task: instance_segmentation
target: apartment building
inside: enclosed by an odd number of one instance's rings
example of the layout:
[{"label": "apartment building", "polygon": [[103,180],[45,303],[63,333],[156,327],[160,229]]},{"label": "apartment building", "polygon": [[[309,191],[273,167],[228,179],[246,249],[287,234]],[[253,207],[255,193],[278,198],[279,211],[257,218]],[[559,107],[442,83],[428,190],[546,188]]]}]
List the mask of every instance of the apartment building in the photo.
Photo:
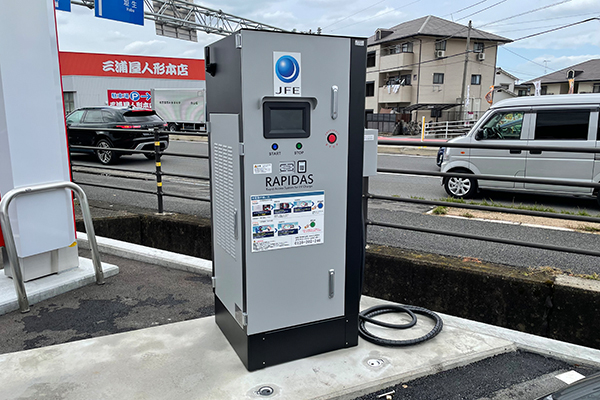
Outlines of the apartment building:
[{"label": "apartment building", "polygon": [[[530,86],[529,94],[534,96],[535,92],[533,82],[541,79],[541,95],[567,94],[571,93],[575,94],[582,93],[600,93],[600,59],[593,59],[560,70],[529,81],[523,84]],[[571,82],[572,80],[572,90],[570,93]]]},{"label": "apartment building", "polygon": [[[368,41],[366,103],[367,114],[391,110],[404,115],[404,119],[421,120],[422,115],[428,120],[446,120],[476,118],[490,106],[484,97],[494,83],[496,64],[497,46],[511,42],[509,39],[430,15],[400,24],[388,29],[379,28]],[[459,115],[465,65],[466,44],[468,35],[470,40],[464,93],[466,99],[463,114]]]}]

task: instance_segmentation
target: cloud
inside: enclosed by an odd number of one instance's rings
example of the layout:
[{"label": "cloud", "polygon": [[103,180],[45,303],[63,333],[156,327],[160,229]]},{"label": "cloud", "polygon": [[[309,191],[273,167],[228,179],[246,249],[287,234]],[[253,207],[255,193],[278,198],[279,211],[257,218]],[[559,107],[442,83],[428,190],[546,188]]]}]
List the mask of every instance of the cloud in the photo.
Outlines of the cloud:
[{"label": "cloud", "polygon": [[166,46],[166,42],[161,40],[151,40],[147,41],[135,41],[128,44],[123,48],[125,54],[152,55],[161,54]]},{"label": "cloud", "polygon": [[[550,33],[518,41],[518,47],[529,49],[553,49],[555,50],[579,48],[587,45],[600,46],[600,37],[597,33],[597,26],[587,26],[578,28],[568,28]],[[522,37],[527,36],[528,32],[524,32]]]},{"label": "cloud", "polygon": [[560,70],[574,65],[579,64],[592,59],[600,59],[600,54],[587,54],[585,55],[558,56],[551,55],[547,55],[536,57],[533,61],[540,63],[547,62],[548,68],[554,70]]}]

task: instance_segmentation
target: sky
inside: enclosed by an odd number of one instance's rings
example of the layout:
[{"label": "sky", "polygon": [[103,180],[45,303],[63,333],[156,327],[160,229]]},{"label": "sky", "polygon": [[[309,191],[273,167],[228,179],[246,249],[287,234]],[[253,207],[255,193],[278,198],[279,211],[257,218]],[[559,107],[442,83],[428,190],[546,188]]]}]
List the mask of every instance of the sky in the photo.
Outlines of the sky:
[{"label": "sky", "polygon": [[[223,0],[196,1],[196,4],[284,29],[304,32],[322,29],[323,34],[365,37],[372,36],[377,28],[387,28],[428,15],[432,15],[466,25],[471,19],[473,27],[508,38],[515,41],[500,47],[496,64],[522,81],[527,81],[588,60],[600,58],[600,0],[470,0],[466,1],[424,0]],[[60,50],[82,52],[191,58],[203,58],[203,47],[223,37],[198,31],[198,43],[156,36],[153,21],[145,20],[143,27],[94,17],[94,10],[73,4],[71,12],[57,11],[57,19]],[[573,24],[591,18],[599,19],[560,29],[566,25]],[[527,36],[554,29],[555,31],[527,38]]]}]

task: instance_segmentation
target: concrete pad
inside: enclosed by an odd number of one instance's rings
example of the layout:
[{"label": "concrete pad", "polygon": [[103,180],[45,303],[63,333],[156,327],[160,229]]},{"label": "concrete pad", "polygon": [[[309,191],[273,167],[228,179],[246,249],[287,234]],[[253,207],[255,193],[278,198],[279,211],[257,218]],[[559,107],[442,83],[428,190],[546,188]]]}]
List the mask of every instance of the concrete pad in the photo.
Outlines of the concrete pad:
[{"label": "concrete pad", "polygon": [[[158,399],[253,399],[266,398],[255,393],[263,386],[269,386],[275,390],[269,399],[316,399],[349,398],[380,389],[400,380],[408,380],[473,362],[493,355],[515,350],[513,342],[448,326],[434,339],[419,345],[403,348],[380,347],[362,340],[357,347],[332,352],[252,372],[248,372],[216,325],[213,317],[188,321],[20,352],[0,355],[0,385],[5,399],[27,398],[96,399],[129,398]],[[419,336],[428,331],[431,325],[426,318],[420,318],[417,327],[400,335]],[[364,306],[379,303],[376,299],[365,298]],[[403,319],[400,315],[391,319]]]},{"label": "concrete pad", "polygon": [[[108,238],[96,236],[96,240],[99,251],[105,253],[125,258],[165,267],[189,272],[207,274],[212,274],[212,261],[198,258],[176,253],[129,243]],[[77,238],[78,246],[85,249],[90,249],[87,234],[81,232],[77,232]]]},{"label": "concrete pad", "polygon": [[[600,350],[531,334],[483,323],[445,314],[437,313],[444,320],[444,329],[450,327],[471,332],[475,334],[487,335],[503,339],[511,342],[520,350],[526,351],[562,360],[566,362],[580,364],[600,368]],[[394,304],[394,303],[363,296],[361,302],[361,306],[366,306],[370,307],[376,304]]]},{"label": "concrete pad", "polygon": [[[50,298],[95,282],[95,272],[92,261],[90,259],[79,257],[79,267],[30,281],[25,283],[26,294],[31,305]],[[13,280],[2,273],[0,276],[0,315],[8,313],[19,309],[18,302]],[[105,278],[112,276],[117,274],[119,270],[117,266],[111,264],[101,263]]]}]

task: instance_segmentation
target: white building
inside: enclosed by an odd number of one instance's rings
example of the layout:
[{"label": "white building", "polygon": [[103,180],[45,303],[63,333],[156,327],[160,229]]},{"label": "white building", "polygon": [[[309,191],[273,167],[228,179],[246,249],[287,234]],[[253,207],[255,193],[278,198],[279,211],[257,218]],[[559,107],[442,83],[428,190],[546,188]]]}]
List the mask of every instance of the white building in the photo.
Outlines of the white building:
[{"label": "white building", "polygon": [[[420,120],[422,115],[427,119],[461,119],[465,117],[478,118],[479,114],[487,110],[490,106],[484,97],[494,83],[497,46],[512,41],[503,37],[472,28],[462,25],[430,15],[400,24],[388,29],[378,29],[374,35],[368,39],[366,105],[367,113],[378,113],[383,109],[392,109],[410,118]],[[470,39],[466,69],[465,96],[468,100],[464,116],[457,115],[461,101],[465,68],[465,56],[468,35]],[[446,110],[453,110],[450,114]]]}]

